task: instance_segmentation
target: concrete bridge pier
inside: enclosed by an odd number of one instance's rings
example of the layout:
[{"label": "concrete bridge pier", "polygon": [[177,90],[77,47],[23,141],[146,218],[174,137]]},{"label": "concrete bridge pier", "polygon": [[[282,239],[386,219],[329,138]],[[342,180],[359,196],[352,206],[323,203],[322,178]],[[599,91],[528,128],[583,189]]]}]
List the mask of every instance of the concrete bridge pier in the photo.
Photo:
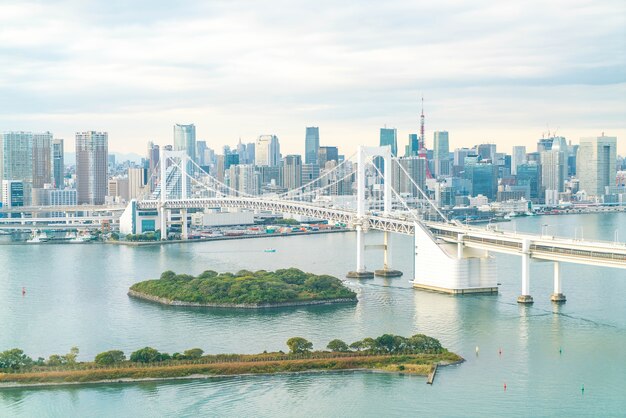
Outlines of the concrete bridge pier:
[{"label": "concrete bridge pier", "polygon": [[167,209],[163,206],[165,205],[160,205],[158,210],[159,214],[160,224],[160,239],[163,240],[167,240]]},{"label": "concrete bridge pier", "polygon": [[530,241],[524,240],[522,243],[522,294],[518,297],[517,302],[524,304],[532,304],[534,301],[530,293],[529,287],[530,285],[529,281],[530,279]]},{"label": "concrete bridge pier", "polygon": [[383,269],[375,270],[374,275],[381,277],[398,277],[402,276],[402,272],[398,270],[392,269],[389,266],[389,252],[390,254],[389,246],[389,232],[385,230],[384,234],[383,255],[384,260],[383,263]]},{"label": "concrete bridge pier", "polygon": [[551,301],[557,303],[563,303],[567,300],[565,296],[562,292],[560,268],[560,264],[557,260],[554,264],[554,292],[551,296]]},{"label": "concrete bridge pier", "polygon": [[182,240],[186,240],[188,239],[188,235],[187,214],[187,210],[185,209],[181,209],[180,213],[181,221],[181,236]]},{"label": "concrete bridge pier", "polygon": [[364,255],[365,250],[364,233],[365,232],[361,224],[359,222],[356,226],[357,239],[356,248],[357,246],[356,263],[356,270],[347,273],[346,277],[350,278],[365,279],[374,277],[374,273],[366,270]]}]

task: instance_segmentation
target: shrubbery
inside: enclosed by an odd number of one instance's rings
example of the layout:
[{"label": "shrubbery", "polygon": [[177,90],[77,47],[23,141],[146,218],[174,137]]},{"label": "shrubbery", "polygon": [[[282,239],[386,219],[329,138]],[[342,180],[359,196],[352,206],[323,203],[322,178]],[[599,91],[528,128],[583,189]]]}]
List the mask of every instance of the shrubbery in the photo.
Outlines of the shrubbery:
[{"label": "shrubbery", "polygon": [[137,283],[132,286],[131,290],[167,299],[197,303],[219,303],[252,304],[334,299],[339,298],[355,298],[356,294],[344,286],[340,280],[332,276],[311,274],[292,268],[269,272],[262,270],[254,272],[243,270],[236,273],[220,273],[210,270],[204,272],[197,277],[184,274],[177,275],[171,271],[164,271],[159,280],[149,280]]}]

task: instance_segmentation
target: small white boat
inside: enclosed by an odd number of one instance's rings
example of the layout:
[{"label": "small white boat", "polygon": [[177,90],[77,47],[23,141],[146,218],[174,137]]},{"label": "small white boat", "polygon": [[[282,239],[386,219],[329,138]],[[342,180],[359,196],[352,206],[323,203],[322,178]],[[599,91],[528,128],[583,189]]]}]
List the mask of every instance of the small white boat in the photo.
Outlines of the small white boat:
[{"label": "small white boat", "polygon": [[276,249],[265,249],[264,252],[269,253],[275,253],[276,251]]},{"label": "small white boat", "polygon": [[41,243],[46,242],[50,239],[44,231],[42,231],[34,230],[31,236],[27,241],[29,243]]}]

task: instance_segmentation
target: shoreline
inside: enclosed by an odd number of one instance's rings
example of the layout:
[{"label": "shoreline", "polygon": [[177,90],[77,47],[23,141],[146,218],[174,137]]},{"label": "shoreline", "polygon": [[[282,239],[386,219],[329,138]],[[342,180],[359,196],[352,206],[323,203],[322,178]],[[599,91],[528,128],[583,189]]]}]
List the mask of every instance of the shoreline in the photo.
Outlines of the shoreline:
[{"label": "shoreline", "polygon": [[[244,362],[243,371],[240,363],[206,363],[144,367],[74,370],[39,372],[37,378],[50,379],[49,381],[28,381],[29,373],[0,374],[0,389],[31,388],[39,388],[63,386],[117,384],[122,383],[133,384],[145,382],[151,382],[187,380],[206,380],[216,378],[230,378],[254,376],[265,376],[354,372],[385,373],[426,377],[433,368],[460,364],[466,360],[452,353],[425,355],[385,355],[363,356],[344,356],[321,358],[274,360]],[[89,373],[105,375],[119,373],[120,377],[84,379]],[[439,360],[422,363],[410,363],[424,356],[439,356]],[[27,376],[24,382],[5,379],[7,376]],[[149,376],[164,372],[179,372],[181,375],[165,376]],[[281,367],[294,366],[295,370],[273,370]],[[453,360],[441,359],[445,355],[457,357]],[[224,373],[230,367],[234,373]],[[223,373],[211,373],[212,369]],[[131,377],[136,373],[138,377]]]},{"label": "shoreline", "polygon": [[127,294],[131,297],[151,302],[169,306],[193,307],[224,308],[249,309],[261,309],[300,306],[327,305],[345,303],[358,303],[358,298],[341,298],[321,300],[298,301],[286,302],[251,304],[221,303],[208,303],[188,302],[169,299],[151,295],[130,289]]}]

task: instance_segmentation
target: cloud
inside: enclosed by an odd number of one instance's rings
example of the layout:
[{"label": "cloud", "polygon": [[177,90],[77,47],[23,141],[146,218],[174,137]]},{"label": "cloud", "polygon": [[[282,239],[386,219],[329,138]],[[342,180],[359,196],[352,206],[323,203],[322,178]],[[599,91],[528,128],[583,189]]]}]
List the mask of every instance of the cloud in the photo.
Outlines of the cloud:
[{"label": "cloud", "polygon": [[532,143],[549,122],[571,131],[574,139],[602,129],[622,137],[626,135],[626,6],[617,1],[586,1],[465,2],[445,0],[435,2],[377,1],[224,1],[198,2],[136,1],[69,1],[2,3],[0,11],[0,130],[45,129],[66,137],[91,126],[110,131],[111,149],[142,152],[147,139],[171,142],[171,124],[182,121],[197,122],[199,135],[217,149],[243,135],[249,139],[264,132],[277,132],[287,152],[302,152],[305,125],[321,125],[322,141],[353,148],[357,143],[376,141],[377,128],[386,123],[407,132],[417,130],[418,97],[426,94],[429,126],[459,132],[459,143],[451,136],[452,147],[497,134],[508,148],[516,141]]}]

